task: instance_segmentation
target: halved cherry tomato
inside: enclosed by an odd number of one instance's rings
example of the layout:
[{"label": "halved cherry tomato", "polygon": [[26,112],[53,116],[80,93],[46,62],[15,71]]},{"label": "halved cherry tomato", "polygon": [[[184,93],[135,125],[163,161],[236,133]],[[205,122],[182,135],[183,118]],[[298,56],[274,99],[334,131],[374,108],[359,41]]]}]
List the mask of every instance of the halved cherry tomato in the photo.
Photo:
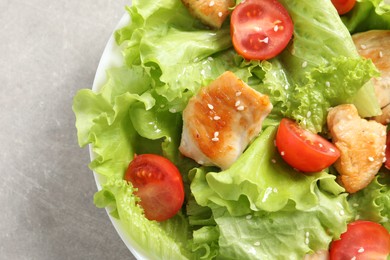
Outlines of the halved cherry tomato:
[{"label": "halved cherry tomato", "polygon": [[330,260],[359,259],[365,259],[386,260],[390,252],[390,234],[383,226],[377,223],[369,221],[359,220],[348,224],[346,232],[342,234],[339,240],[336,240],[331,243],[330,252]]},{"label": "halved cherry tomato", "polygon": [[345,14],[351,10],[354,6],[356,2],[356,0],[331,0],[331,1],[335,7],[338,13],[341,15]]},{"label": "halved cherry tomato", "polygon": [[140,204],[144,210],[145,216],[150,220],[164,221],[174,216],[180,209],[184,201],[184,188],[182,178],[180,173],[176,166],[170,161],[162,156],[151,154],[144,154],[140,155],[136,155],[129,165],[125,175],[125,180],[131,182],[134,187],[139,189],[134,193],[141,199]]},{"label": "halved cherry tomato", "polygon": [[284,118],[279,125],[276,137],[276,146],[283,159],[291,166],[305,173],[316,172],[320,171],[328,167],[336,161],[339,157],[340,153],[336,146],[324,138],[307,130],[303,129],[296,123],[290,119]]},{"label": "halved cherry tomato", "polygon": [[390,131],[388,131],[387,134],[386,146],[385,155],[386,160],[385,163],[385,167],[388,169],[390,169]]},{"label": "halved cherry tomato", "polygon": [[246,59],[263,60],[272,58],[279,54],[287,45],[292,37],[293,31],[293,23],[286,9],[276,0],[247,0],[241,2],[233,11],[231,17],[231,33],[233,45],[236,51]]}]

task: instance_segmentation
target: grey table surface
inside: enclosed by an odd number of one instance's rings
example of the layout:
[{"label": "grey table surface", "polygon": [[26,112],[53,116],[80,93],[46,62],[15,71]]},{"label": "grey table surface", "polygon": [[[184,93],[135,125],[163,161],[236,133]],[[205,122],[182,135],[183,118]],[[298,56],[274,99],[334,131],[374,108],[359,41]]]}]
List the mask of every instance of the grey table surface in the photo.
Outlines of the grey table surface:
[{"label": "grey table surface", "polygon": [[92,173],[87,166],[89,162],[88,148],[79,148],[77,142],[74,115],[71,108],[74,95],[79,89],[91,87],[101,54],[113,29],[125,11],[125,5],[131,4],[131,0],[0,0],[0,177],[0,201],[1,205],[0,222],[0,259],[135,259],[117,234],[104,210],[95,208],[93,204],[93,195],[97,190]]}]

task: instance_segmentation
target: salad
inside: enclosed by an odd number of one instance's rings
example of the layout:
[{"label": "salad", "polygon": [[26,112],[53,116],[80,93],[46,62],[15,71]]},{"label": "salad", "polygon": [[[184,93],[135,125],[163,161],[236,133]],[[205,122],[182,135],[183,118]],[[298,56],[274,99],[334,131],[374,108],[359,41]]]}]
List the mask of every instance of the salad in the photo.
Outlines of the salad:
[{"label": "salad", "polygon": [[[115,39],[123,54],[123,65],[106,70],[107,82],[97,91],[82,88],[75,97],[73,105],[80,146],[91,145],[94,157],[89,167],[101,177],[101,189],[93,196],[96,207],[110,209],[110,215],[119,220],[123,228],[139,247],[149,254],[149,259],[301,259],[329,251],[332,259],[384,259],[388,257],[390,244],[390,173],[382,161],[363,186],[347,186],[340,161],[344,152],[335,141],[345,138],[337,131],[350,123],[337,124],[338,112],[356,111],[351,117],[362,123],[383,113],[371,81],[381,75],[373,61],[360,55],[351,35],[372,30],[390,30],[390,4],[379,0],[341,1],[264,0],[226,1],[135,0],[126,9],[131,18],[129,23],[115,32]],[[247,140],[238,156],[230,164],[207,163],[188,153],[183,154],[183,132],[199,125],[188,123],[189,118],[205,115],[194,107],[187,119],[184,112],[197,97],[200,104],[203,99],[198,96],[224,80],[227,73],[236,79],[243,91],[236,91],[236,95],[255,92],[268,97],[270,103],[264,111],[264,117],[255,122],[260,127],[254,136]],[[248,24],[253,27],[252,21],[240,25],[240,9],[249,14],[253,9],[244,9],[246,4],[261,2],[266,11],[265,23],[275,19],[270,35],[254,39],[260,44],[268,44],[265,52],[254,51],[249,39],[243,42]],[[340,154],[332,155],[328,152],[302,164],[294,164],[306,156],[300,139],[293,139],[294,133]],[[216,20],[198,13],[196,5],[205,3],[210,7],[223,3],[228,5],[224,12],[216,11]],[[235,102],[236,112],[247,112],[251,107]],[[214,131],[210,139],[214,142],[223,140],[223,133]],[[202,104],[211,111],[218,109],[210,103]],[[286,148],[297,156],[285,156]],[[222,118],[216,114],[212,118],[214,123]],[[390,130],[387,122],[379,129]],[[246,134],[244,130],[232,134]],[[377,159],[367,155],[369,161]]]}]

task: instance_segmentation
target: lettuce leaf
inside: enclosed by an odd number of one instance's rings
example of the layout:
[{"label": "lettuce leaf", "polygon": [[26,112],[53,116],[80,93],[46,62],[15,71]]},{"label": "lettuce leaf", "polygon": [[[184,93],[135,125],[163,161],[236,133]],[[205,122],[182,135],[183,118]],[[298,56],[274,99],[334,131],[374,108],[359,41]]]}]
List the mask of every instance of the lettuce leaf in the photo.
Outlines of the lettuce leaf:
[{"label": "lettuce leaf", "polygon": [[365,31],[377,29],[388,30],[390,29],[390,3],[385,0],[358,0],[355,7],[348,13],[346,15],[342,16],[342,20],[351,34]]},{"label": "lettuce leaf", "polygon": [[[203,207],[210,207],[220,233],[219,242],[219,256],[225,259],[256,259],[266,257],[274,259],[301,259],[307,253],[321,249],[327,249],[331,240],[337,238],[346,228],[346,224],[351,218],[344,190],[335,181],[335,176],[324,172],[317,173],[311,176],[307,176],[297,172],[285,164],[277,152],[273,142],[276,131],[276,126],[269,126],[251,145],[239,159],[227,170],[219,172],[214,172],[209,169],[201,168],[193,170],[191,176],[191,190],[197,203]],[[306,232],[310,233],[307,244],[305,238]]]},{"label": "lettuce leaf", "polygon": [[251,211],[263,210],[273,212],[283,209],[291,200],[297,209],[302,210],[307,210],[318,205],[318,198],[314,191],[314,187],[317,186],[317,182],[322,183],[323,190],[326,187],[331,194],[338,194],[344,190],[334,181],[336,177],[325,172],[321,172],[308,176],[298,172],[293,169],[285,163],[277,151],[273,141],[275,137],[277,128],[270,126],[259,136],[230,168],[224,171],[218,172],[211,171],[207,172],[201,168],[193,172],[194,176],[191,185],[191,190],[197,202],[203,206],[208,206],[209,201],[221,206],[227,207],[230,214],[235,215],[242,215],[247,214]]},{"label": "lettuce leaf", "polygon": [[390,233],[390,221],[389,223],[390,215],[390,177],[389,170],[383,169],[381,173],[370,183],[368,187],[354,194],[350,195],[348,201],[352,208],[355,219],[362,219],[381,223]]},{"label": "lettuce leaf", "polygon": [[321,132],[326,120],[327,108],[344,103],[354,103],[362,116],[372,116],[380,113],[379,105],[375,98],[373,86],[365,84],[373,77],[379,75],[371,61],[362,59],[358,54],[356,50],[350,34],[344,25],[332,4],[327,1],[316,1],[282,0],[281,2],[287,9],[294,23],[294,36],[293,40],[286,50],[276,58],[270,61],[269,65],[265,67],[264,87],[260,88],[264,93],[268,93],[274,106],[273,113],[292,118],[298,121],[302,126],[315,132]]},{"label": "lettuce leaf", "polygon": [[133,194],[134,189],[130,184],[123,180],[119,179],[111,178],[103,186],[102,190],[96,193],[94,197],[95,205],[100,208],[110,207],[111,215],[120,219],[121,228],[127,231],[136,249],[144,254],[157,259],[191,259],[192,253],[188,247],[187,242],[190,234],[189,231],[188,219],[180,213],[168,221],[160,223],[155,221],[149,221],[144,217],[142,208],[136,203],[140,200]]},{"label": "lettuce leaf", "polygon": [[231,216],[226,208],[216,206],[216,207],[211,206],[220,232],[219,247],[220,245],[219,256],[223,259],[303,259],[305,254],[314,252],[318,250],[327,250],[330,242],[334,239],[339,238],[340,234],[346,230],[346,223],[349,219],[350,215],[344,212],[345,203],[345,196],[334,196],[330,194],[321,192],[318,188],[315,191],[318,196],[319,201],[319,205],[307,211],[295,210],[292,202],[283,209],[275,212],[260,211],[252,212],[243,216]]}]

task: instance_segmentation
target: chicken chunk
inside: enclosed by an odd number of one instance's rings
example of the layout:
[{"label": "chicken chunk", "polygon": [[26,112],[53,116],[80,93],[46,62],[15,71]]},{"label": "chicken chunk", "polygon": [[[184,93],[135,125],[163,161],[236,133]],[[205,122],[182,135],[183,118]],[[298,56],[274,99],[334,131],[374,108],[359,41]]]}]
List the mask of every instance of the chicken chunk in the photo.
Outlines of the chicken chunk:
[{"label": "chicken chunk", "polygon": [[235,1],[231,0],[182,0],[182,3],[185,5],[192,15],[201,21],[205,24],[215,29],[220,28],[225,20],[229,14],[229,9],[235,5]]},{"label": "chicken chunk", "polygon": [[360,55],[366,58],[371,59],[378,70],[380,71],[381,75],[379,78],[373,79],[375,90],[375,92],[382,110],[382,114],[374,118],[377,121],[383,124],[387,124],[390,123],[390,108],[384,109],[390,105],[390,30],[373,30],[365,32],[354,34],[352,37],[356,47]]},{"label": "chicken chunk", "polygon": [[196,96],[192,97],[183,112],[183,129],[181,143],[179,149],[182,154],[195,160],[200,164],[207,165],[216,165],[223,169],[227,169],[230,165],[234,163],[254,137],[258,135],[261,130],[263,120],[270,112],[272,108],[269,97],[258,92],[248,86],[240,79],[228,70],[219,77],[208,86],[202,88]]},{"label": "chicken chunk", "polygon": [[328,114],[327,119],[328,126],[334,143],[340,151],[341,155],[339,159],[335,162],[335,167],[340,174],[340,180],[347,192],[352,193],[356,192],[364,188],[372,181],[382,165],[385,159],[386,130],[385,126],[373,120],[362,119],[358,114],[356,107],[350,104],[344,104],[331,109]]}]

